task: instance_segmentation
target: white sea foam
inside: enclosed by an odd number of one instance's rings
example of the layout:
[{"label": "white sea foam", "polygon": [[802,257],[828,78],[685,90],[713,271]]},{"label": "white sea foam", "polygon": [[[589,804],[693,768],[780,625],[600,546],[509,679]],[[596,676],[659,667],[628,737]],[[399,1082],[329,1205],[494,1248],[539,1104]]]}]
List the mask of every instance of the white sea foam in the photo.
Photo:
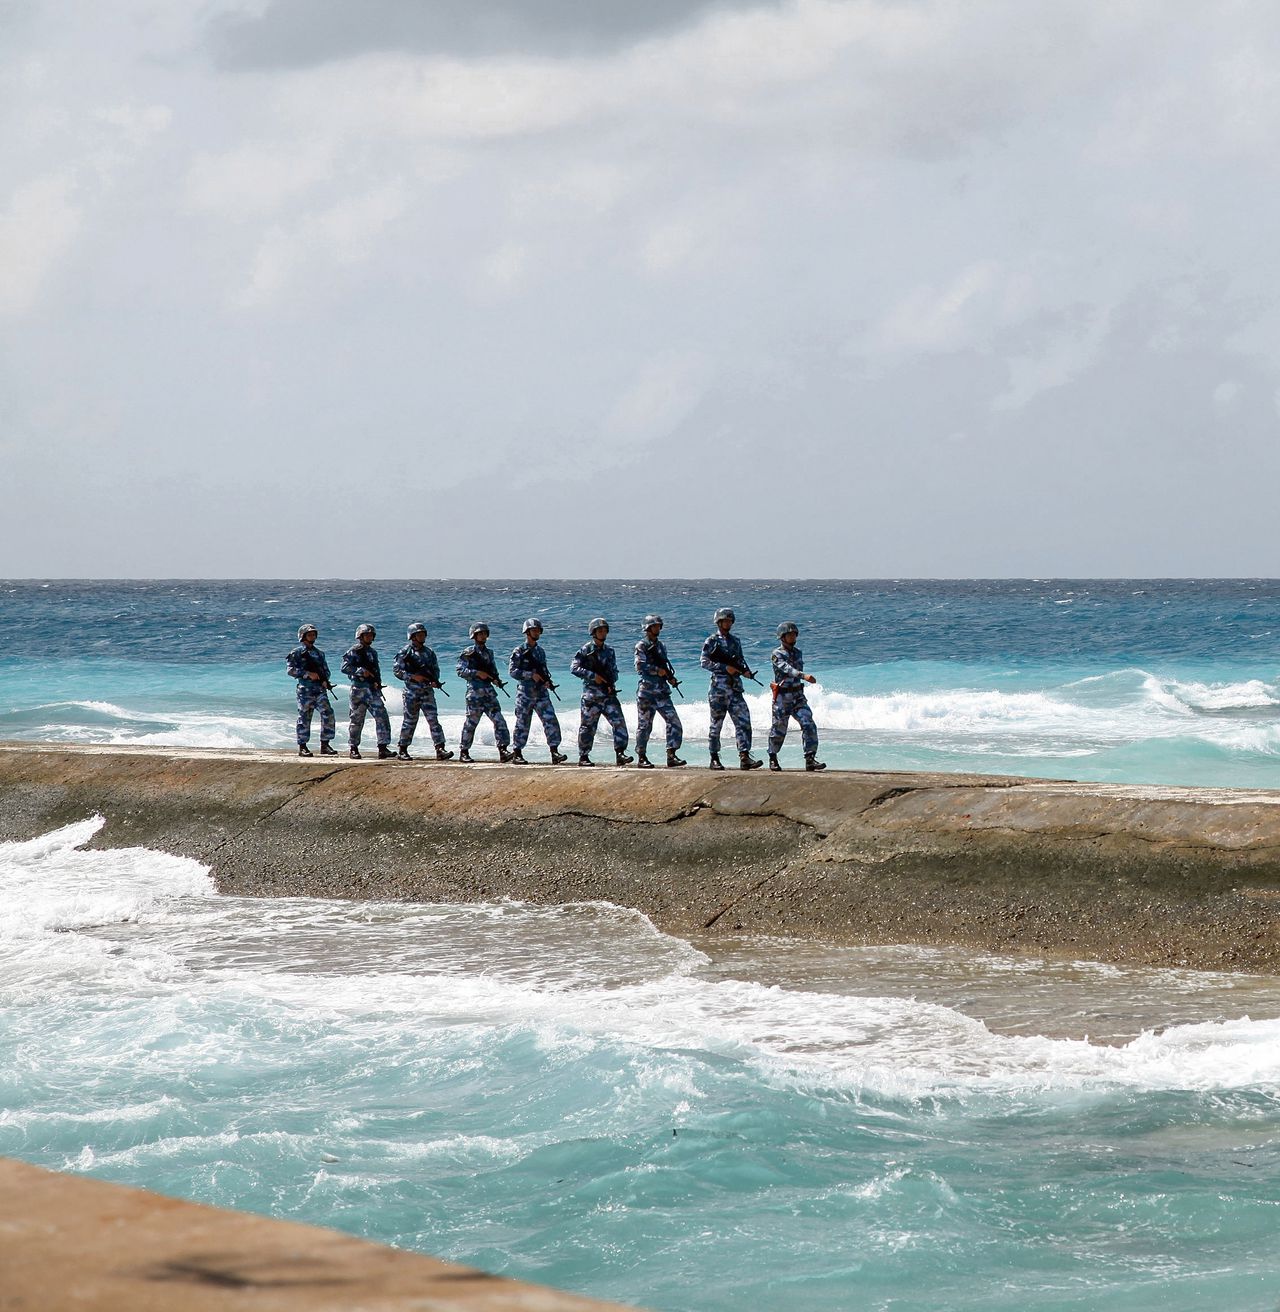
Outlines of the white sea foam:
[{"label": "white sea foam", "polygon": [[[218,898],[199,863],[141,849],[80,851],[103,824],[97,816],[26,843],[0,844],[0,892],[7,909],[0,938],[0,991],[20,987],[26,1006],[66,1007],[78,1030],[78,1061],[118,1062],[129,1049],[173,1050],[182,1070],[195,1063],[234,1071],[245,1035],[217,1018],[234,1015],[258,1030],[301,1031],[315,1060],[368,1061],[379,1043],[478,1055],[515,1035],[528,1035],[554,1063],[590,1059],[593,1053],[626,1051],[642,1066],[649,1061],[671,1097],[702,1097],[700,1062],[739,1064],[773,1087],[841,1089],[900,1097],[992,1093],[1042,1096],[1132,1089],[1280,1089],[1280,1020],[1237,1020],[1172,1026],[1117,1047],[1061,1038],[1000,1034],[955,1008],[903,997],[856,996],[705,977],[693,950],[660,934],[638,914],[595,905],[574,910],[518,907],[399,908],[383,904]],[[96,1022],[84,1016],[85,987],[95,987],[110,1006]]]}]

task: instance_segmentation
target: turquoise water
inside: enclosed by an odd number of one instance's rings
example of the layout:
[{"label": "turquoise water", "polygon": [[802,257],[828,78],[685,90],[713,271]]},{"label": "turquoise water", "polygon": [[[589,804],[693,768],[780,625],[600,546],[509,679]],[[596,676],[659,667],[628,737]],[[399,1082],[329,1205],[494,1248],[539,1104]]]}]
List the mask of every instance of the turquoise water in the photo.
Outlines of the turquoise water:
[{"label": "turquoise water", "polygon": [[[0,655],[0,738],[289,749],[293,739],[294,697],[282,664],[301,620],[315,621],[334,670],[359,621],[375,621],[386,668],[412,620],[427,622],[453,697],[440,699],[447,735],[457,742],[463,690],[451,672],[471,618],[485,618],[494,628],[494,648],[505,655],[518,640],[523,617],[539,614],[552,667],[563,674],[561,721],[571,740],[577,725],[575,684],[566,671],[587,619],[602,611],[614,620],[613,641],[626,660],[645,612],[656,608],[668,619],[664,637],[686,682],[680,707],[692,762],[705,760],[706,683],[696,659],[716,605],[735,605],[747,654],[765,669],[779,619],[792,618],[802,625],[802,647],[819,684],[810,694],[828,763],[845,767],[958,770],[1168,784],[1280,786],[1280,584],[1266,580],[1141,581],[701,582],[604,582],[0,582],[0,624],[15,637]],[[768,732],[768,691],[750,689],[757,750]],[[801,763],[794,727],[782,757],[791,768]],[[623,680],[625,712],[634,726],[634,703]],[[535,728],[533,759],[542,759],[541,730]]]},{"label": "turquoise water", "polygon": [[673,1312],[784,1306],[796,1309],[1274,1309],[1280,1297],[1280,993],[1273,980],[1022,960],[905,948],[839,949],[780,943],[690,944],[658,933],[642,916],[611,907],[446,906],[220,898],[197,863],[145,851],[79,851],[99,825],[89,820],[27,844],[0,844],[0,1153],[222,1204],[320,1223],[522,1277]]}]

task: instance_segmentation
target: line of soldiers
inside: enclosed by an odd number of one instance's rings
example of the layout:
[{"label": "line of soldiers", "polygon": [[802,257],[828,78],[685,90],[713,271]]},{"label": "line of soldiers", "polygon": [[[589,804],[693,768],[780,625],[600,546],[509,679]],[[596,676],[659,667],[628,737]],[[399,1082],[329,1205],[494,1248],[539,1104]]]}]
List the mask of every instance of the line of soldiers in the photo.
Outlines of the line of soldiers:
[{"label": "line of soldiers", "polygon": [[[663,617],[652,613],[644,618],[643,637],[634,647],[634,666],[638,676],[636,757],[627,754],[629,737],[617,690],[619,672],[615,650],[607,643],[610,625],[602,616],[589,621],[590,640],[574,654],[570,672],[583,682],[577,747],[579,766],[592,766],[591,754],[601,716],[611,725],[616,765],[655,768],[647,753],[656,715],[664,719],[667,768],[686,766],[678,754],[684,731],[670,693],[682,687],[661,638]],[[455,672],[466,684],[465,715],[457,759],[472,764],[470,749],[482,717],[491,720],[500,761],[522,765],[534,714],[540,719],[553,765],[567,761],[552,697],[557,692],[540,639],[545,629],[537,618],[523,622],[523,642],[511,652],[507,671],[518,687],[514,706],[515,734],[510,733],[497,696],[507,689],[488,644],[490,629],[484,622],[470,625],[471,644],[459,656]],[[350,679],[349,756],[358,759],[365,718],[373,714],[379,759],[413,760],[409,750],[420,717],[427,720],[437,760],[450,760],[434,694],[442,689],[438,657],[426,643],[426,627],[418,622],[408,628],[408,643],[394,656],[393,675],[404,682],[404,711],[396,753],[391,752],[391,731],[373,625],[364,622],[356,631],[356,643],[342,658],[341,671]],[[743,690],[743,677],[759,682],[747,663],[740,641],[731,633],[736,617],[730,608],[715,611],[715,628],[703,644],[700,665],[710,673],[710,769],[724,770],[720,757],[721,730],[726,716],[732,721],[741,770],[758,769],[763,763],[751,755],[752,725]],[[780,645],[771,653],[773,710],[768,746],[769,768],[780,771],[778,756],[792,718],[800,725],[806,771],[826,769],[817,758],[817,729],[804,692],[815,676],[805,673],[797,625],[788,621],[777,628]],[[327,693],[334,690],[324,653],[316,647],[317,626],[305,623],[298,630],[299,645],[287,655],[286,670],[297,682],[296,736],[299,756],[312,756],[309,745],[313,713],[320,710],[320,755],[334,755],[335,717]]]}]

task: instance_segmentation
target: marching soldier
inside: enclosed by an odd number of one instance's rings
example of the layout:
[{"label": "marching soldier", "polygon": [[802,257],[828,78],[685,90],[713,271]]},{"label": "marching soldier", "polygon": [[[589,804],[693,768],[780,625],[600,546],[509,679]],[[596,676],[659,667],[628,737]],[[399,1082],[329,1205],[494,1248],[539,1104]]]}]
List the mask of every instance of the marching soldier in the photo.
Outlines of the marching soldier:
[{"label": "marching soldier", "polygon": [[612,726],[616,765],[624,766],[635,759],[626,754],[628,731],[616,690],[618,670],[615,652],[605,642],[609,629],[609,623],[601,617],[590,621],[589,631],[592,639],[575,653],[571,668],[573,675],[583,680],[578,740],[579,766],[593,766],[590,756],[599,719],[602,713]]},{"label": "marching soldier", "polygon": [[634,662],[639,679],[637,691],[637,768],[654,768],[647,756],[647,748],[653,726],[655,713],[662,716],[666,727],[667,767],[680,767],[687,763],[676,755],[683,738],[682,724],[671,699],[670,688],[680,686],[665,647],[659,636],[663,625],[662,616],[651,614],[644,619],[644,638],[635,645]]},{"label": "marching soldier", "polygon": [[464,725],[461,733],[459,759],[460,763],[472,763],[470,752],[476,729],[483,715],[492,721],[500,761],[505,762],[511,758],[508,749],[510,734],[498,700],[497,689],[506,687],[498,674],[495,658],[487,647],[489,628],[485,623],[473,623],[468,631],[473,643],[460,654],[456,672],[467,684]]},{"label": "marching soldier", "polygon": [[394,675],[404,682],[404,710],[398,745],[397,757],[404,761],[412,760],[409,751],[420,715],[426,719],[435,748],[436,760],[447,760],[453,758],[453,752],[445,749],[445,735],[439,721],[434,690],[442,687],[438,658],[433,650],[426,645],[427,630],[422,623],[414,623],[407,631],[408,644],[396,654],[393,666]]},{"label": "marching soldier", "polygon": [[523,624],[524,642],[513,650],[509,662],[509,673],[518,683],[514,714],[515,725],[512,745],[511,764],[527,764],[522,751],[528,740],[533,714],[537,713],[542,725],[552,764],[561,764],[568,758],[558,750],[562,740],[561,730],[550,696],[555,687],[551,679],[545,653],[539,644],[544,628],[537,618],[529,618]]},{"label": "marching soldier", "polygon": [[297,680],[297,703],[296,738],[299,756],[308,757],[312,755],[308,745],[313,714],[317,708],[320,712],[320,755],[338,755],[331,744],[336,732],[334,711],[326,692],[332,688],[330,673],[324,653],[315,646],[319,631],[315,625],[307,623],[298,629],[299,645],[289,652],[286,661],[286,669],[289,676]]},{"label": "marching soldier", "polygon": [[724,770],[719,756],[721,729],[726,713],[732,718],[742,771],[759,768],[763,762],[750,757],[752,730],[749,710],[742,690],[742,674],[753,677],[745,659],[740,641],[730,633],[737,617],[730,608],[720,608],[714,614],[716,629],[703,644],[700,665],[711,673],[709,693],[710,719],[709,741],[710,769]]},{"label": "marching soldier", "polygon": [[372,712],[375,723],[378,759],[390,759],[393,755],[390,749],[390,724],[382,694],[383,686],[377,652],[372,645],[376,632],[373,625],[363,622],[356,631],[356,644],[344,655],[341,671],[351,679],[349,711],[349,756],[360,760],[359,744],[367,711]]},{"label": "marching soldier", "polygon": [[771,653],[773,703],[771,729],[768,741],[769,767],[771,771],[781,771],[778,755],[786,736],[789,719],[795,718],[801,729],[806,771],[822,771],[827,766],[816,759],[818,736],[812,711],[807,702],[804,685],[817,682],[813,675],[805,673],[803,655],[797,644],[799,630],[794,622],[785,622],[778,627],[777,634],[782,644]]}]

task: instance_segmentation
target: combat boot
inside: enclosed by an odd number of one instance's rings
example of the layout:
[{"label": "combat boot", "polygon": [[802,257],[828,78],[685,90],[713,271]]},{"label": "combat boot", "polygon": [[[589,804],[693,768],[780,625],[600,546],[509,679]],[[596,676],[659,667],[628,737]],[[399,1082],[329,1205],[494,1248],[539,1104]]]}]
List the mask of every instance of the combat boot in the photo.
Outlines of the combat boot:
[{"label": "combat boot", "polygon": [[782,768],[778,760],[776,753],[769,753],[768,758],[769,768],[771,772],[781,772]]},{"label": "combat boot", "polygon": [[615,762],[617,766],[626,766],[631,764],[635,759],[626,753],[624,749],[615,749]]},{"label": "combat boot", "polygon": [[335,756],[339,754],[337,752],[328,742],[322,742],[320,748],[320,756]]},{"label": "combat boot", "polygon": [[391,751],[389,745],[383,744],[379,744],[377,750],[377,760],[395,759],[396,754]]},{"label": "combat boot", "polygon": [[348,754],[351,759],[361,759],[361,754],[357,746],[350,746]]},{"label": "combat boot", "polygon": [[666,756],[666,767],[671,768],[682,767],[686,765],[686,761],[678,757],[675,750],[668,748]]},{"label": "combat boot", "polygon": [[313,755],[309,748],[306,744],[298,744],[298,755],[301,757],[310,757]]},{"label": "combat boot", "polygon": [[512,750],[509,759],[511,764],[524,765],[529,764],[524,756],[521,749],[517,748]]},{"label": "combat boot", "polygon": [[461,749],[459,755],[459,762],[469,764],[473,763],[471,755],[467,749]]},{"label": "combat boot", "polygon": [[555,748],[549,748],[551,763],[554,765],[559,765],[565,763],[568,759],[566,754],[562,753]]},{"label": "combat boot", "polygon": [[816,759],[816,753],[811,754],[807,754],[805,758],[805,769],[810,772],[826,770],[826,764]]},{"label": "combat boot", "polygon": [[512,754],[507,748],[500,746],[498,748],[499,758],[500,762],[505,763],[509,762]]},{"label": "combat boot", "polygon": [[709,769],[716,771],[721,771],[725,768],[721,762],[720,757],[718,752],[710,752]]},{"label": "combat boot", "polygon": [[638,752],[636,764],[638,769],[654,769],[653,763],[649,761],[645,752]]},{"label": "combat boot", "polygon": [[739,753],[740,761],[740,770],[747,771],[762,767],[762,762],[751,757],[749,751],[744,751]]},{"label": "combat boot", "polygon": [[590,759],[589,755],[581,754],[579,757],[577,764],[581,767],[590,767],[594,766],[594,762]]},{"label": "combat boot", "polygon": [[398,760],[407,761],[411,761],[414,759],[410,754],[405,746],[400,746],[396,754]]},{"label": "combat boot", "polygon": [[436,760],[441,761],[453,759],[454,753],[450,750],[446,749],[442,744],[435,749]]}]

